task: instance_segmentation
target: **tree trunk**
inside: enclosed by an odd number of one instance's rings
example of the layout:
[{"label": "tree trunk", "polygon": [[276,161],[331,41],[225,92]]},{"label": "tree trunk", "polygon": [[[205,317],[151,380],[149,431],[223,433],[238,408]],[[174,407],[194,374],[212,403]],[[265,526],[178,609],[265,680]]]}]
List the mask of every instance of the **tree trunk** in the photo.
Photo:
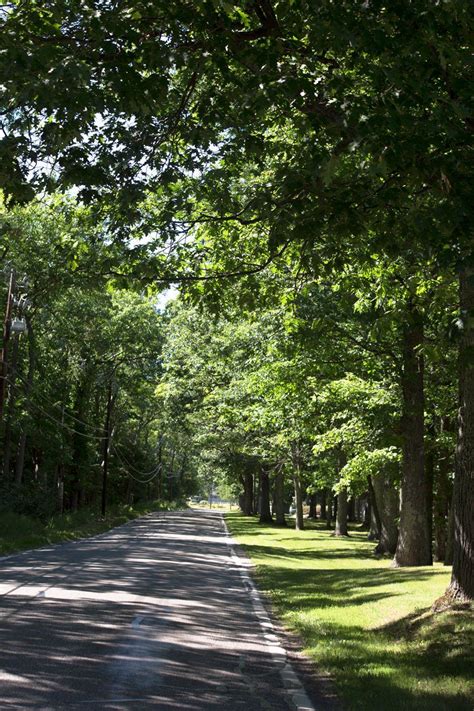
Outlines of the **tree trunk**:
[{"label": "tree trunk", "polygon": [[381,528],[381,519],[374,487],[371,475],[367,476],[369,496],[370,510],[370,526],[368,536],[368,540],[379,540]]},{"label": "tree trunk", "polygon": [[241,485],[243,490],[241,499],[240,500],[240,505],[242,513],[247,516],[251,516],[253,513],[253,476],[250,472],[246,472],[240,476]]},{"label": "tree trunk", "polygon": [[322,520],[326,519],[326,505],[328,494],[327,489],[323,489],[321,493],[321,502],[320,515],[320,519]]},{"label": "tree trunk", "polygon": [[428,527],[427,504],[427,493],[424,462],[424,367],[422,349],[424,338],[423,320],[416,308],[411,304],[404,330],[402,390],[403,400],[403,419],[402,472],[400,526],[398,542],[393,565],[398,566],[420,566],[432,564],[431,543]]},{"label": "tree trunk", "polygon": [[451,582],[446,593],[451,600],[468,601],[474,599],[474,424],[474,267],[465,267],[460,270],[460,308],[463,327],[460,336],[458,365],[459,377],[459,402],[458,433],[453,501],[454,517],[453,566]]},{"label": "tree trunk", "polygon": [[396,549],[398,536],[398,530],[396,521],[399,514],[399,493],[390,476],[386,475],[384,476],[380,475],[373,478],[373,484],[377,503],[380,514],[380,535],[379,542],[374,551],[382,554],[387,553],[394,554]]},{"label": "tree trunk", "polygon": [[310,497],[309,512],[309,516],[307,516],[311,519],[316,519],[317,515],[316,504],[317,506],[317,497],[315,493],[312,493]]},{"label": "tree trunk", "polygon": [[365,530],[370,531],[371,523],[371,513],[370,496],[367,491],[367,495],[364,501],[363,512],[362,528]]},{"label": "tree trunk", "polygon": [[261,468],[260,477],[260,506],[259,515],[260,513],[259,522],[262,523],[272,523],[273,521],[270,506],[270,481],[268,472]]},{"label": "tree trunk", "polygon": [[347,524],[348,520],[348,504],[347,489],[344,488],[340,490],[337,496],[337,507],[335,531],[335,536],[349,536]]},{"label": "tree trunk", "polygon": [[284,493],[284,474],[283,469],[281,466],[275,475],[274,484],[274,500],[275,506],[274,511],[276,516],[275,523],[279,526],[286,526]]},{"label": "tree trunk", "polygon": [[252,507],[254,513],[259,514],[260,512],[259,505],[260,483],[260,478],[256,473],[253,477],[253,502]]}]

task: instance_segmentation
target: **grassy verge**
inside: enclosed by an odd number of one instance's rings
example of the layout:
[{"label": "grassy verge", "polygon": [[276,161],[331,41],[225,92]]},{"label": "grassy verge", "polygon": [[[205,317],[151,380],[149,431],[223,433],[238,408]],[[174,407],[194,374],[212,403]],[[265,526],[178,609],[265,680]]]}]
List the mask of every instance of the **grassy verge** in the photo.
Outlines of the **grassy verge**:
[{"label": "grassy verge", "polygon": [[444,592],[451,572],[442,566],[404,569],[391,569],[389,560],[373,558],[373,546],[362,532],[352,531],[349,539],[334,538],[319,523],[302,532],[259,525],[256,520],[231,512],[226,517],[230,529],[257,566],[256,573],[260,588],[269,595],[281,620],[302,637],[306,653],[317,662],[320,669],[331,674],[346,709],[380,711],[471,711],[473,707],[472,675],[474,670],[473,645],[474,623],[472,610],[463,609],[434,614],[429,611],[431,603]]},{"label": "grassy verge", "polygon": [[0,513],[0,555],[6,554],[39,547],[50,544],[89,537],[100,533],[150,512],[158,510],[167,510],[185,507],[182,502],[149,502],[132,506],[123,506],[112,508],[104,518],[96,512],[84,509],[77,512],[54,516],[45,522],[31,517],[8,512]]}]

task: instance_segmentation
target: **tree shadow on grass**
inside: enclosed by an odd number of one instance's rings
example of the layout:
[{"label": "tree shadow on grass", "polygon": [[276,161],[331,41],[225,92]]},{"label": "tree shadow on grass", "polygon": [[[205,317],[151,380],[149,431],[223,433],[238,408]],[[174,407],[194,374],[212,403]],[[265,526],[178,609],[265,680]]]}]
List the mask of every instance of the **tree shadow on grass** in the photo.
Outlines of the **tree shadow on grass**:
[{"label": "tree shadow on grass", "polygon": [[306,568],[271,567],[259,566],[258,576],[263,588],[268,591],[279,590],[281,598],[291,604],[293,600],[299,610],[311,610],[319,607],[360,605],[366,603],[399,595],[395,588],[389,591],[368,592],[372,589],[395,584],[399,581],[421,581],[432,577],[434,571],[415,569],[384,569],[370,568],[358,569]]},{"label": "tree shadow on grass", "polygon": [[321,643],[321,639],[315,641],[315,654],[322,665],[337,671],[336,675],[349,709],[408,711],[471,711],[473,702],[471,681],[474,660],[472,653],[472,629],[459,620],[454,625],[452,620],[447,620],[438,625],[425,610],[425,615],[416,613],[421,619],[415,632],[407,637],[403,632],[413,615],[385,627],[368,631],[356,626],[328,624],[323,633],[329,644]]}]

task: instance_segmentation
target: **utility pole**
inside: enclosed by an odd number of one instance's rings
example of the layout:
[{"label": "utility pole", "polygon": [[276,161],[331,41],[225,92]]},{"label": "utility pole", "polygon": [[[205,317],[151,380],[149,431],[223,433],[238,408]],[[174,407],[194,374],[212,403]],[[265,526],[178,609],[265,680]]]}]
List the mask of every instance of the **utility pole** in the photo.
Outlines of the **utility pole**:
[{"label": "utility pole", "polygon": [[10,338],[12,305],[13,301],[13,295],[15,288],[15,274],[13,268],[10,273],[9,285],[7,299],[4,322],[3,329],[3,335],[2,348],[0,354],[0,423],[3,423],[4,402],[5,400],[7,372],[8,343]]},{"label": "utility pole", "polygon": [[112,408],[112,385],[112,377],[109,382],[107,394],[107,403],[106,416],[104,430],[103,470],[101,512],[104,517],[106,513],[107,501],[107,489],[108,467],[108,463],[110,440],[110,424]]}]

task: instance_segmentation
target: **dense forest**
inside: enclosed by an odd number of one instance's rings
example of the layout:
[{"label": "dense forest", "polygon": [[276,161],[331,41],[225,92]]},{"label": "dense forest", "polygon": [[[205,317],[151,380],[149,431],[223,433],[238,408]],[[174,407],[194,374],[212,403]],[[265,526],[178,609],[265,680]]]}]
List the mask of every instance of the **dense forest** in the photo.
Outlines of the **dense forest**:
[{"label": "dense forest", "polygon": [[[289,503],[294,502],[296,527],[304,527],[303,502],[345,537],[348,518],[365,524],[379,553],[393,555],[394,566],[427,566],[435,560],[453,563],[453,577],[443,602],[472,599],[474,588],[474,287],[471,6],[460,0],[441,2],[269,2],[110,0],[83,2],[52,0],[1,5],[0,70],[2,135],[0,139],[2,302],[5,306],[1,402],[1,509],[43,516],[90,506],[105,512],[108,503],[175,499],[221,487],[238,498],[243,512],[284,526]],[[173,284],[178,296],[162,308],[158,295]]]}]

